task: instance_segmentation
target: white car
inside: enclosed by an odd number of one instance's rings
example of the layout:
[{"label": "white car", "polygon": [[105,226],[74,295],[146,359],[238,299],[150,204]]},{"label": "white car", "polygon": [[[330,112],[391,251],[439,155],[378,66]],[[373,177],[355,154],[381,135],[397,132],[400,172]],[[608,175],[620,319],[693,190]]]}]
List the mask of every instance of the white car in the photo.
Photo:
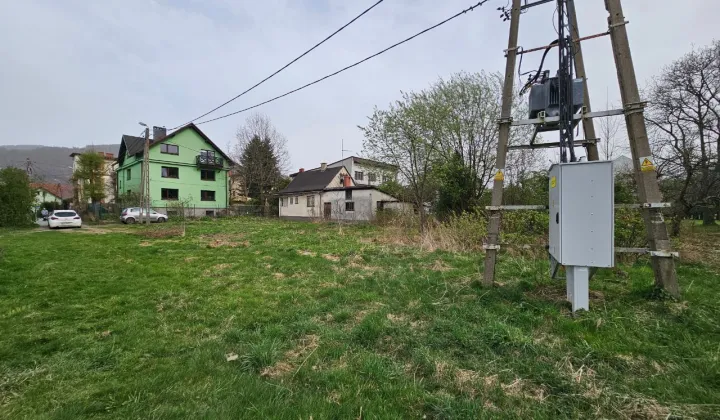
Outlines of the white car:
[{"label": "white car", "polygon": [[[141,221],[141,214],[144,216],[145,212],[139,208],[134,207],[123,209],[120,218],[121,222],[125,224],[132,224]],[[162,223],[168,220],[168,214],[158,212],[150,208],[150,221],[155,222]]]},{"label": "white car", "polygon": [[73,227],[80,228],[82,225],[82,221],[79,215],[73,210],[55,210],[49,215],[48,220],[48,226],[50,229],[64,227]]}]

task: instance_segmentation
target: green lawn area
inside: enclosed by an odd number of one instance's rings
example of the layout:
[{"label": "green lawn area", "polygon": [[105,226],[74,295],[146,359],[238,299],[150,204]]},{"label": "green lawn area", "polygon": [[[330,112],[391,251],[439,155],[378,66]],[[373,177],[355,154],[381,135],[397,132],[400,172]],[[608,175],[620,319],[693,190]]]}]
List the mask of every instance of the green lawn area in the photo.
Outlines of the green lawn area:
[{"label": "green lawn area", "polygon": [[343,226],[246,218],[192,222],[185,237],[163,236],[161,229],[178,229],[173,224],[64,231],[0,230],[0,417],[38,419],[119,418],[258,418],[318,419],[383,418],[551,418],[718,418],[720,411],[720,266],[695,262],[678,265],[683,301],[654,298],[652,269],[643,261],[614,270],[600,270],[591,283],[591,311],[572,317],[564,300],[564,282],[549,280],[546,260],[503,255],[497,269],[498,287],[486,290],[476,284],[483,255],[424,250],[373,239],[381,228],[370,226]]}]

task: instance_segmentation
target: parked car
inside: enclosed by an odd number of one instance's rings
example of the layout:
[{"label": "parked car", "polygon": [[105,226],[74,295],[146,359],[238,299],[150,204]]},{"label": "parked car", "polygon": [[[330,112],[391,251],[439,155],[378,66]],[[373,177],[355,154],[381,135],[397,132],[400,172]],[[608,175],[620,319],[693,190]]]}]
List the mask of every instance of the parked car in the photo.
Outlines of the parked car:
[{"label": "parked car", "polygon": [[80,228],[82,225],[82,221],[80,216],[73,210],[56,210],[49,214],[48,221],[48,227],[51,229],[63,227],[73,227]]},{"label": "parked car", "polygon": [[[132,224],[141,221],[141,209],[137,207],[123,209],[120,218],[121,222],[128,224]],[[151,209],[149,214],[151,222],[156,222],[161,223],[166,222],[168,218],[167,214],[161,213]]]}]

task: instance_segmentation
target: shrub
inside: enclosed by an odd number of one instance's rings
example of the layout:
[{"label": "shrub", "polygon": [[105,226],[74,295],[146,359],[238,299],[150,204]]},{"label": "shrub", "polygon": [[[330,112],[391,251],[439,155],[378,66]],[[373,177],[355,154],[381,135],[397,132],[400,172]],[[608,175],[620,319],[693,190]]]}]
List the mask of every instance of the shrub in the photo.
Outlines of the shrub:
[{"label": "shrub", "polygon": [[34,201],[34,190],[31,188],[29,179],[26,172],[16,168],[11,167],[0,170],[0,227],[11,227],[28,226],[34,224],[32,208]]}]

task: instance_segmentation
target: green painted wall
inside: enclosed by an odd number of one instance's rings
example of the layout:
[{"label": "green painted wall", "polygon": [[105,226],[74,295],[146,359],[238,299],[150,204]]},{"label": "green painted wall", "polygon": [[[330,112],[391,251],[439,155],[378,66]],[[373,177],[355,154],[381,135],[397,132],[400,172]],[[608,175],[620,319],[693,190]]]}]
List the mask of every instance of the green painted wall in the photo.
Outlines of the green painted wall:
[{"label": "green painted wall", "polygon": [[[173,206],[173,201],[162,200],[162,189],[177,189],[180,199],[186,199],[191,198],[190,205],[199,208],[210,209],[214,208],[221,209],[227,208],[228,202],[228,177],[229,163],[225,160],[223,169],[215,169],[215,181],[206,181],[201,179],[201,169],[211,169],[197,166],[196,159],[201,150],[213,150],[213,147],[192,129],[186,129],[163,143],[170,144],[175,144],[179,146],[179,155],[161,153],[162,145],[157,145],[150,148],[150,190],[153,207],[169,207]],[[129,190],[136,192],[140,192],[141,166],[141,161],[131,157],[126,157],[124,164],[119,170],[119,191],[124,194]],[[178,168],[179,175],[178,179],[162,177],[162,166]],[[215,191],[215,201],[201,201],[201,190]],[[131,180],[126,180],[127,169],[131,170]]]}]

